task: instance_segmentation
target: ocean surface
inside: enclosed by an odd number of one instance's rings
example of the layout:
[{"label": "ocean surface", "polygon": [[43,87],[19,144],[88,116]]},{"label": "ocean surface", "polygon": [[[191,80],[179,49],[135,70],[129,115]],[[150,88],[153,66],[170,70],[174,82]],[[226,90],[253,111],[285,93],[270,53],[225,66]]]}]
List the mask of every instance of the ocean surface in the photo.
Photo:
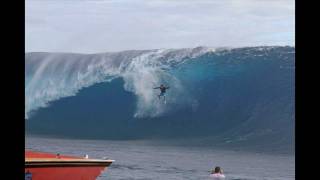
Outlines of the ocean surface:
[{"label": "ocean surface", "polygon": [[[294,179],[295,125],[295,47],[285,46],[258,46],[260,47],[220,48],[198,47],[193,48],[171,49],[133,50],[92,54],[41,52],[25,52],[25,112],[27,148],[49,152],[82,155],[87,154],[91,157],[100,158],[106,156],[117,161],[99,179],[208,179],[209,171],[216,166],[221,166],[228,179],[265,179],[276,180]],[[171,87],[166,91],[166,103],[158,99],[159,89],[153,89],[161,84]]]},{"label": "ocean surface", "polygon": [[[212,144],[230,142],[235,143],[241,146],[246,145],[277,147],[284,145],[290,147],[294,147],[295,103],[295,47],[268,46],[266,47],[252,47],[228,49],[215,49],[204,47],[178,49],[136,50],[110,53],[90,54],[56,53],[34,52],[25,54],[25,99],[26,132],[34,134],[47,135],[57,135],[83,139],[135,139],[164,138],[168,139],[177,138],[202,138],[211,137]],[[153,89],[161,84],[171,87],[166,92],[166,103],[158,99],[159,89]]]},{"label": "ocean surface", "polygon": [[227,180],[291,180],[295,179],[295,159],[293,154],[284,154],[240,151],[217,149],[213,147],[179,146],[147,140],[131,140],[127,141],[103,140],[93,140],[65,139],[48,137],[26,136],[26,148],[35,150],[80,156],[88,154],[90,158],[100,158],[107,157],[116,161],[108,169],[102,173],[98,180],[147,180],[151,179],[172,180],[210,180],[209,175],[209,171],[216,166],[220,166],[224,171]]}]

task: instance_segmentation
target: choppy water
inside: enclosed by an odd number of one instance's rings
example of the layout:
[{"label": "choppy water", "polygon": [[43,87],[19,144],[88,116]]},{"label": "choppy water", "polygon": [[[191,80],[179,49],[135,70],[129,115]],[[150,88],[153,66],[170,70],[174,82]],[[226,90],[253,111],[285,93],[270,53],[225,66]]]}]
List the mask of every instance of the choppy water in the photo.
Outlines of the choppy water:
[{"label": "choppy water", "polygon": [[26,148],[43,151],[57,153],[73,155],[82,155],[87,154],[92,158],[97,158],[108,157],[115,160],[108,170],[103,173],[98,179],[101,180],[141,180],[154,179],[177,180],[188,179],[192,180],[205,179],[209,179],[209,170],[215,166],[221,166],[228,180],[288,180],[295,179],[295,160],[293,155],[270,154],[224,150],[219,150],[214,148],[177,146],[161,144],[153,141],[121,141],[99,140],[82,140],[66,139],[26,136]]}]

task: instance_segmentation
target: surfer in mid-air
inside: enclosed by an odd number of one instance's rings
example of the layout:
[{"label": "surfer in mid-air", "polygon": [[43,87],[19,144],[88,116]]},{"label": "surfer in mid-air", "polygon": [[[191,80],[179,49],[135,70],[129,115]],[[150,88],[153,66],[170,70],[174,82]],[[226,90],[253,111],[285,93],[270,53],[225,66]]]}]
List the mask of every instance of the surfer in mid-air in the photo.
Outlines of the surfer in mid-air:
[{"label": "surfer in mid-air", "polygon": [[166,90],[170,88],[169,87],[165,87],[162,83],[160,86],[161,87],[156,87],[153,89],[160,89],[160,95],[159,93],[158,97],[160,101],[160,97],[163,96],[164,98],[164,102],[166,102],[165,97]]}]

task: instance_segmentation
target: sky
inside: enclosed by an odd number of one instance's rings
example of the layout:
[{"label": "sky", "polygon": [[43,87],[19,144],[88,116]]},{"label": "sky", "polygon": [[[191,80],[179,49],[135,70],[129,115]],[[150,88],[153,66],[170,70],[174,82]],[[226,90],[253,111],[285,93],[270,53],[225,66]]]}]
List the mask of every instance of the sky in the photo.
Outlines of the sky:
[{"label": "sky", "polygon": [[276,45],[295,45],[295,0],[290,0],[26,0],[25,29],[25,52],[63,52],[86,53],[112,52],[116,51],[167,48],[190,48],[199,46],[216,47],[234,47]]}]

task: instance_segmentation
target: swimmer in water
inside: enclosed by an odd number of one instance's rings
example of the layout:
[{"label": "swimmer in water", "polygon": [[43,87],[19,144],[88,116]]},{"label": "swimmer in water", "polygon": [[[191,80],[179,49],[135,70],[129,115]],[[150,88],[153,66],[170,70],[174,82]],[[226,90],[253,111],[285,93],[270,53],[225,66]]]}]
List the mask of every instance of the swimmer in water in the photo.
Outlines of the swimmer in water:
[{"label": "swimmer in water", "polygon": [[225,175],[223,173],[222,169],[218,166],[216,167],[215,167],[214,171],[213,169],[210,175],[211,178],[215,180],[223,180],[225,179]]}]

